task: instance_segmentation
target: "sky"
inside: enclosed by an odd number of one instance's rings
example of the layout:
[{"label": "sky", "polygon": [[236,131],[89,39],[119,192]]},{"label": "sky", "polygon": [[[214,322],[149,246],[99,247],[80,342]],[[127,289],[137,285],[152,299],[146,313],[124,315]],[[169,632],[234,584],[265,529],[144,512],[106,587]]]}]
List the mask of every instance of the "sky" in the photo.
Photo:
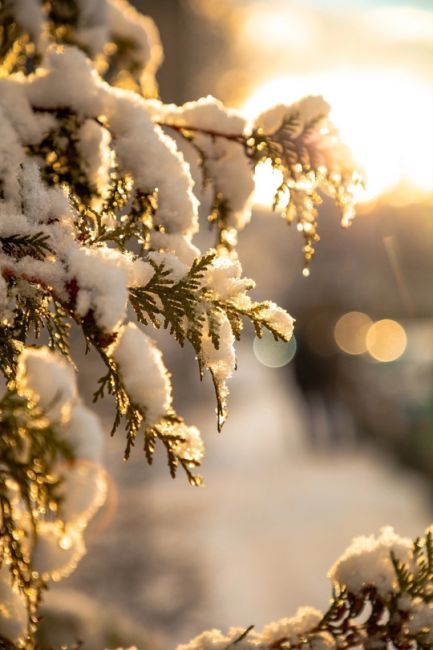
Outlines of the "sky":
[{"label": "sky", "polygon": [[[333,106],[333,116],[344,138],[365,170],[369,188],[368,199],[400,189],[399,200],[412,201],[418,191],[431,193],[433,189],[433,129],[431,117],[433,111],[433,2],[384,2],[380,0],[308,0],[220,0],[214,18],[233,34],[230,45],[233,69],[220,79],[216,94],[225,100],[245,108],[251,117],[275,103],[290,103],[307,94],[322,94]],[[207,9],[216,7],[205,0]]]}]

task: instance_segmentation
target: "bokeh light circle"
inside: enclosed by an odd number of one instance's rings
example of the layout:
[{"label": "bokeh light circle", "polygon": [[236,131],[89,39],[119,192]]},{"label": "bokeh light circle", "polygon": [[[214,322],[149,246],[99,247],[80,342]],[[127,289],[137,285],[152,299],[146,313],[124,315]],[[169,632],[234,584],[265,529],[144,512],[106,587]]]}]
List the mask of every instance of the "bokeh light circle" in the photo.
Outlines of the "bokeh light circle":
[{"label": "bokeh light circle", "polygon": [[372,320],[367,314],[356,311],[346,313],[340,317],[335,326],[334,331],[334,338],[339,348],[348,354],[353,355],[359,355],[367,352],[366,336],[372,324]]},{"label": "bokeh light circle", "polygon": [[291,337],[290,341],[286,342],[280,340],[276,341],[271,333],[265,330],[261,338],[256,337],[254,340],[253,347],[254,353],[258,361],[264,365],[271,368],[277,368],[282,367],[291,362],[296,352],[296,341],[294,336]]},{"label": "bokeh light circle", "polygon": [[366,338],[366,344],[368,352],[376,361],[383,362],[391,362],[401,357],[405,350],[407,345],[407,336],[403,327],[396,321],[389,319],[383,319],[372,324],[368,330]]}]

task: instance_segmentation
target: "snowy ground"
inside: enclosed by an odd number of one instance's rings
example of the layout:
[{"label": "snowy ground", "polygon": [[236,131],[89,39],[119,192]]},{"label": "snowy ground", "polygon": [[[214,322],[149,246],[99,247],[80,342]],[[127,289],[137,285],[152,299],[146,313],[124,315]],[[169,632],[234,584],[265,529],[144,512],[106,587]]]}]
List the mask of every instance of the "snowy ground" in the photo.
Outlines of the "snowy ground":
[{"label": "snowy ground", "polygon": [[[189,488],[181,475],[171,482],[162,461],[149,471],[138,449],[129,463],[121,463],[121,438],[110,441],[108,462],[112,479],[108,505],[88,536],[89,553],[73,576],[58,587],[79,590],[94,601],[123,627],[142,629],[154,631],[163,650],[170,650],[205,628],[265,623],[293,612],[298,605],[309,604],[325,608],[330,591],[326,571],[355,534],[376,532],[384,524],[394,525],[401,534],[418,535],[432,519],[423,485],[415,476],[399,473],[386,459],[368,450],[313,453],[305,447],[305,417],[295,389],[289,390],[280,370],[266,369],[255,360],[249,345],[240,349],[238,373],[232,383],[231,416],[221,437],[214,432],[211,401],[194,403],[187,421],[198,423],[207,434],[206,486],[202,489]],[[123,632],[108,638],[131,643],[131,637]],[[98,649],[95,627],[86,647]],[[52,589],[51,597],[60,603],[63,594]],[[83,601],[82,609],[89,615],[89,601]],[[104,628],[101,611],[93,614]],[[155,650],[159,643],[153,640],[150,645]],[[67,597],[76,601],[75,591]]]}]

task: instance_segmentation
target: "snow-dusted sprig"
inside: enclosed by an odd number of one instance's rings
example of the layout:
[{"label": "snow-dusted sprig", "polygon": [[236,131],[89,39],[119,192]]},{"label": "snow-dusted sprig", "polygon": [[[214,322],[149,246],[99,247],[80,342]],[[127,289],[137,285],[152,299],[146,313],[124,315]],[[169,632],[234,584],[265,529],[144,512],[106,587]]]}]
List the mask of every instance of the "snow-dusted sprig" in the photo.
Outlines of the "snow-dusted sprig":
[{"label": "snow-dusted sprig", "polygon": [[48,346],[52,349],[59,351],[72,362],[69,347],[69,340],[71,315],[67,305],[57,297],[55,293],[36,278],[17,277],[14,272],[6,267],[3,272],[9,291],[14,297],[15,305],[10,317],[10,321],[1,328],[1,336],[5,342],[0,355],[0,370],[7,379],[10,375],[10,369],[15,367],[16,358],[24,344],[32,337],[39,339],[44,332],[48,332]]},{"label": "snow-dusted sprig", "polygon": [[318,208],[322,201],[321,193],[324,192],[334,199],[341,212],[341,222],[343,226],[348,226],[353,218],[355,202],[354,196],[357,186],[362,186],[362,177],[352,161],[350,151],[342,144],[337,131],[329,118],[330,106],[320,97],[307,97],[290,106],[281,105],[270,109],[257,117],[253,124],[253,128],[247,143],[255,163],[270,161],[273,168],[282,173],[282,181],[276,192],[274,200],[274,210],[283,205],[283,213],[289,223],[296,221],[298,229],[304,236],[304,246],[305,274],[308,275],[308,265],[314,254],[315,243],[319,241],[318,228]]},{"label": "snow-dusted sprig", "polygon": [[80,149],[80,129],[84,123],[84,119],[75,112],[67,108],[54,110],[50,112],[55,121],[55,125],[40,142],[27,145],[26,149],[29,154],[38,160],[41,177],[48,185],[55,186],[65,185],[71,189],[73,200],[80,205],[88,205],[93,195],[98,195],[97,187],[90,182],[83,165],[83,159]]},{"label": "snow-dusted sprig", "polygon": [[105,500],[106,483],[101,461],[102,431],[97,419],[82,403],[77,393],[74,371],[61,355],[44,348],[23,348],[18,358],[17,370],[0,402],[0,647],[32,650],[36,647],[35,636],[38,625],[38,611],[43,590],[50,579],[59,580],[72,572],[85,551],[82,535],[90,519]]},{"label": "snow-dusted sprig", "polygon": [[200,353],[202,331],[205,325],[204,310],[202,304],[205,300],[206,290],[203,286],[203,276],[215,258],[216,252],[211,252],[195,260],[185,276],[178,280],[174,278],[172,269],[164,264],[149,260],[155,272],[149,283],[145,287],[130,288],[130,300],[139,321],[146,325],[149,321],[158,328],[163,325],[178,341],[183,346],[186,339],[192,344],[197,354]]},{"label": "snow-dusted sprig", "polygon": [[348,650],[352,648],[385,648],[429,650],[433,647],[433,572],[432,561],[433,551],[431,530],[412,544],[409,539],[401,538],[388,527],[377,538],[369,537],[356,538],[329,573],[333,583],[333,594],[328,611],[324,614],[310,607],[300,608],[295,616],[268,624],[261,632],[255,632],[252,625],[245,629],[233,628],[226,635],[215,629],[203,633],[187,644],[178,646],[178,650],[226,650],[233,648],[263,650]]},{"label": "snow-dusted sprig", "polygon": [[151,109],[158,124],[181,135],[197,153],[205,187],[211,187],[213,193],[209,221],[217,227],[217,243],[230,250],[236,247],[237,240],[236,233],[247,224],[251,216],[251,198],[254,186],[252,178],[256,165],[267,160],[282,174],[282,181],[275,194],[274,209],[281,208],[289,223],[295,220],[304,236],[305,275],[314,251],[314,245],[319,239],[317,228],[318,206],[322,203],[321,192],[331,196],[342,212],[342,225],[348,225],[354,215],[354,196],[357,186],[362,184],[362,179],[353,162],[347,148],[343,146],[336,130],[329,118],[330,106],[320,97],[308,97],[292,105],[279,105],[259,115],[251,124],[247,123],[240,112],[225,108],[218,100],[209,97],[178,107],[155,102]]},{"label": "snow-dusted sprig", "polygon": [[[129,289],[130,300],[139,321],[144,324],[152,323],[156,328],[163,327],[169,330],[182,347],[186,340],[190,342],[196,354],[202,379],[205,369],[209,369],[213,380],[217,399],[217,422],[220,430],[226,417],[226,391],[225,380],[221,381],[208,361],[209,347],[213,347],[216,353],[220,350],[221,336],[221,321],[226,318],[234,338],[240,340],[244,318],[251,322],[258,337],[262,336],[264,328],[270,331],[276,340],[289,340],[292,332],[291,318],[270,301],[258,302],[252,300],[244,293],[255,286],[251,280],[229,275],[240,271],[237,265],[215,251],[211,251],[195,260],[186,274],[178,280],[173,275],[173,270],[162,262],[158,263],[149,258],[155,272],[147,286]],[[227,268],[236,267],[236,272],[230,271],[226,278],[220,277],[221,287],[212,286],[212,274],[217,273],[222,261]],[[239,290],[223,292],[231,282],[239,284]]]},{"label": "snow-dusted sprig", "polygon": [[[37,622],[37,612],[42,590],[45,584],[41,576],[34,572],[32,565],[32,554],[37,534],[39,520],[48,513],[57,513],[61,507],[61,497],[59,490],[62,479],[53,472],[55,463],[72,458],[72,451],[69,445],[57,435],[43,411],[38,405],[18,393],[15,386],[12,382],[0,402],[0,456],[1,460],[0,475],[0,570],[7,568],[15,586],[24,597],[27,610],[27,633],[32,640]],[[27,516],[30,526],[23,530],[23,521]]]},{"label": "snow-dusted sprig", "polygon": [[[128,182],[119,176],[115,181],[115,190],[110,189],[109,194],[105,199],[100,210],[95,210],[88,207],[85,211],[85,215],[93,217],[93,224],[86,230],[86,242],[90,245],[105,243],[115,244],[122,252],[134,248],[137,243],[142,255],[149,247],[149,235],[153,228],[153,216],[157,208],[157,191],[151,193],[135,192],[129,188]],[[124,207],[129,193],[127,208]],[[123,205],[124,209],[121,213],[119,209]]]},{"label": "snow-dusted sprig", "polygon": [[[108,395],[113,397],[115,404],[115,415],[110,435],[115,434],[120,425],[124,422],[127,439],[124,458],[128,459],[141,431],[143,436],[143,447],[147,462],[152,465],[157,441],[165,448],[170,474],[175,479],[179,465],[184,470],[191,485],[197,486],[202,484],[202,477],[194,473],[195,468],[200,467],[204,452],[204,447],[197,430],[193,427],[188,427],[180,416],[171,408],[171,394],[162,395],[163,405],[159,404],[160,397],[155,395],[156,403],[147,405],[146,400],[152,400],[152,390],[145,386],[145,375],[151,373],[163,373],[162,378],[163,385],[153,390],[169,391],[170,387],[168,374],[161,364],[156,348],[151,348],[151,354],[156,355],[157,362],[152,368],[145,364],[149,357],[141,363],[140,357],[130,360],[126,358],[125,350],[118,352],[116,347],[122,346],[126,335],[132,340],[123,347],[134,345],[137,342],[143,346],[149,345],[147,337],[131,323],[120,334],[120,340],[113,343],[114,351],[108,352],[93,335],[91,329],[85,328],[86,341],[97,350],[106,367],[106,374],[98,380],[99,385],[93,396],[94,403]],[[138,363],[141,376],[136,376],[137,368],[131,370],[131,360],[133,365]],[[143,349],[134,351],[143,353]]]},{"label": "snow-dusted sprig", "polygon": [[391,553],[392,562],[397,576],[399,587],[401,591],[407,593],[412,597],[423,597],[429,602],[433,602],[433,529],[429,529],[426,533],[425,537],[416,538],[413,545],[413,561],[409,564],[401,561],[395,553]]}]

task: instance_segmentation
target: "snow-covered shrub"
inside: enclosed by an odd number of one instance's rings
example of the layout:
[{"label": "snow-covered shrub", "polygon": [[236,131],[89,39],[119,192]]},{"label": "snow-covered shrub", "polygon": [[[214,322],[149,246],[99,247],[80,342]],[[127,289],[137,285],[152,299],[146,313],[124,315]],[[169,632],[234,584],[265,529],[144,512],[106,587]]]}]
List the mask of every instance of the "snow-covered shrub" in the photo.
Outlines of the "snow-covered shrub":
[{"label": "snow-covered shrub", "polygon": [[[152,328],[166,328],[180,345],[191,344],[202,374],[209,371],[216,389],[218,429],[227,416],[227,383],[236,367],[235,342],[241,336],[244,320],[250,321],[259,337],[266,328],[277,339],[290,340],[294,319],[272,302],[256,302],[248,295],[255,282],[244,277],[236,251],[237,234],[250,220],[255,165],[266,159],[282,173],[283,182],[275,198],[275,208],[285,196],[285,215],[303,234],[306,266],[314,253],[320,192],[330,194],[341,209],[343,226],[353,217],[353,192],[361,179],[329,118],[329,106],[321,97],[309,97],[291,105],[275,107],[249,121],[211,96],[182,106],[165,105],[158,99],[155,73],[163,57],[155,24],[121,0],[3,0],[0,5],[0,368],[5,379],[0,418],[0,647],[35,648],[38,607],[46,583],[70,574],[85,551],[82,532],[105,497],[105,480],[102,459],[103,434],[97,419],[78,396],[68,339],[71,326],[80,331],[88,347],[96,349],[106,367],[93,399],[111,396],[116,407],[112,433],[122,424],[126,432],[126,459],[140,434],[143,438],[146,457],[151,464],[158,440],[165,449],[172,477],[181,466],[193,486],[202,483],[196,472],[205,451],[199,431],[174,412],[170,375],[150,334]],[[208,632],[188,648],[217,648],[257,644],[275,648],[286,647],[315,626],[311,647],[332,647],[329,628],[320,627],[320,614],[306,609],[288,622],[270,625],[259,638],[236,630],[228,636]],[[216,234],[215,248],[201,252],[194,243],[203,185],[211,196],[208,219]],[[419,592],[411,630],[422,630],[430,611]],[[371,542],[371,557],[389,568],[385,557]],[[343,561],[333,571],[338,582],[348,575]],[[388,575],[374,587],[378,592],[395,584]],[[48,347],[39,345],[42,335],[48,335]]]}]

